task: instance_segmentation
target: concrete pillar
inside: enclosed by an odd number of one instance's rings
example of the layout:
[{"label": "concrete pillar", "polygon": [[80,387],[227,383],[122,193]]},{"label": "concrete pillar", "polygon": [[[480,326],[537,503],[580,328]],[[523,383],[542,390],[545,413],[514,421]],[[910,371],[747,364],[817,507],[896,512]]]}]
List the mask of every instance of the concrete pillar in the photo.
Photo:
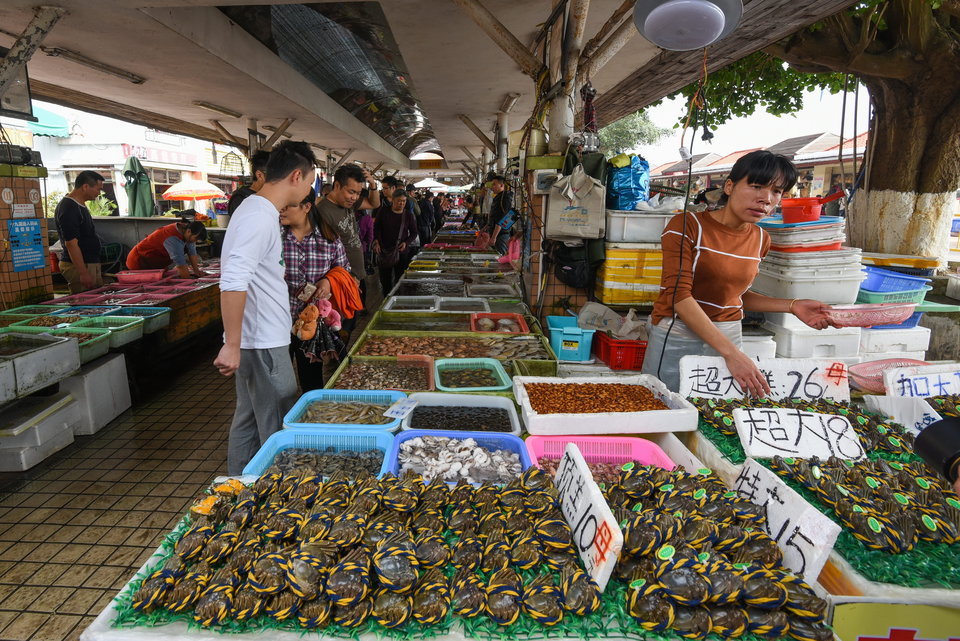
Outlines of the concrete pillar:
[{"label": "concrete pillar", "polygon": [[508,154],[509,122],[509,117],[507,113],[500,111],[497,116],[498,128],[499,133],[497,141],[497,169],[498,173],[503,174],[506,170]]}]

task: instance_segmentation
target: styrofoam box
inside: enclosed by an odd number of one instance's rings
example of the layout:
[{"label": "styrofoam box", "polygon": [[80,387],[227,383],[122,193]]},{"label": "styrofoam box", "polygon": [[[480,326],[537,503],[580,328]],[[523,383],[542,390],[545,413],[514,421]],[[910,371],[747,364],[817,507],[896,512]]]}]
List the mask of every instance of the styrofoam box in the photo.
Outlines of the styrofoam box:
[{"label": "styrofoam box", "polygon": [[[694,406],[678,394],[671,391],[658,379],[648,374],[614,379],[599,377],[513,377],[514,396],[520,408],[527,431],[531,434],[624,434],[662,432],[691,431],[697,429],[698,413]],[[642,412],[616,412],[565,414],[538,414],[532,408],[525,386],[530,383],[548,383],[571,384],[591,383],[641,385],[652,391],[655,395],[671,409]]]},{"label": "styrofoam box", "polygon": [[774,297],[792,299],[810,298],[830,304],[851,304],[855,302],[860,288],[860,284],[866,275],[858,270],[850,276],[841,278],[835,277],[828,278],[816,276],[785,276],[781,273],[771,273],[762,266],[750,289],[758,293]]},{"label": "styrofoam box", "polygon": [[[437,392],[417,392],[409,395],[409,399],[418,401],[418,406],[467,407],[482,407],[503,409],[508,412],[512,428],[511,432],[488,432],[492,434],[512,434],[516,436],[521,436],[522,428],[516,409],[512,400],[508,397],[477,394],[461,394]],[[414,429],[410,425],[412,418],[412,412],[401,421],[401,430],[406,431]],[[419,429],[456,431],[460,430],[449,430],[441,425]]]},{"label": "styrofoam box", "polygon": [[776,354],[776,344],[772,336],[748,336],[744,335],[742,339],[742,349],[743,353],[752,358],[775,358]]},{"label": "styrofoam box", "polygon": [[948,274],[948,281],[946,289],[946,296],[951,298],[960,300],[960,275],[954,274]]},{"label": "styrofoam box", "polygon": [[928,349],[931,337],[931,329],[924,327],[918,327],[903,329],[873,329],[863,328],[861,338],[861,354],[869,353],[908,352],[924,351]]},{"label": "styrofoam box", "polygon": [[606,209],[606,239],[611,242],[659,242],[664,229],[671,218],[677,214],[673,213],[655,213]]},{"label": "styrofoam box", "polygon": [[124,354],[114,354],[93,361],[82,367],[78,373],[61,381],[61,389],[70,392],[79,404],[82,420],[74,430],[75,435],[93,435],[131,406],[131,399]]},{"label": "styrofoam box", "polygon": [[69,392],[60,392],[52,396],[29,397],[13,402],[3,407],[0,416],[0,449],[20,449],[26,447],[42,446],[56,437],[66,427],[72,431],[81,421],[80,407]]},{"label": "styrofoam box", "polygon": [[16,398],[16,379],[14,369],[13,362],[9,360],[0,359],[0,403]]},{"label": "styrofoam box", "polygon": [[602,362],[598,362],[591,363],[576,363],[558,362],[557,371],[558,377],[562,378],[585,377],[612,377],[639,376],[642,372],[638,370],[615,370],[610,368]]},{"label": "styrofoam box", "polygon": [[55,453],[70,445],[74,439],[73,428],[69,425],[62,425],[57,430],[55,434],[41,445],[16,448],[0,448],[0,472],[14,472],[25,471],[33,467]]},{"label": "styrofoam box", "polygon": [[830,328],[819,330],[807,327],[801,328],[789,328],[767,322],[763,326],[774,332],[777,346],[776,355],[780,357],[793,358],[806,358],[858,356],[860,347],[861,328]]},{"label": "styrofoam box", "polygon": [[926,361],[926,350],[920,350],[918,351],[911,351],[876,353],[862,353],[860,357],[862,362],[868,362],[887,359],[908,359]]}]

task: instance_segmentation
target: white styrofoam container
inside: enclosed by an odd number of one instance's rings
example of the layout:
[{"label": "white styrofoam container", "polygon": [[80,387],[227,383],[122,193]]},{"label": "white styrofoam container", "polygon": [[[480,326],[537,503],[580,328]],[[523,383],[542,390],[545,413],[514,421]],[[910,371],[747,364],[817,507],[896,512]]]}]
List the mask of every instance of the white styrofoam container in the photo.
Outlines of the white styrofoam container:
[{"label": "white styrofoam container", "polygon": [[765,321],[784,327],[792,329],[809,329],[809,327],[792,313],[781,313],[765,312],[763,313]]},{"label": "white styrofoam container", "polygon": [[16,397],[16,378],[12,361],[5,359],[0,359],[0,403],[8,401]]},{"label": "white styrofoam container", "polygon": [[55,453],[70,445],[74,439],[73,427],[69,425],[61,425],[55,433],[41,445],[27,446],[16,448],[6,448],[0,449],[0,472],[16,472],[25,471],[33,467]]},{"label": "white styrofoam container", "polygon": [[606,240],[610,242],[647,243],[659,243],[665,226],[676,213],[648,213],[637,211],[614,210],[606,209]]},{"label": "white styrofoam container", "polygon": [[79,405],[70,393],[62,391],[52,396],[36,397],[27,397],[4,406],[0,412],[0,449],[16,449],[43,445],[58,435],[66,425],[72,430],[81,422],[81,414]]},{"label": "white styrofoam container", "polygon": [[931,329],[919,326],[914,328],[900,329],[873,329],[863,328],[861,338],[861,354],[867,354],[897,352],[911,352],[924,351],[928,349],[931,337]]},{"label": "white styrofoam container", "polygon": [[[520,436],[522,428],[518,414],[512,400],[504,396],[497,396],[478,394],[461,394],[437,392],[418,392],[410,394],[407,398],[418,401],[420,406],[465,407],[482,407],[503,409],[508,412],[512,428],[511,435]],[[415,429],[410,426],[412,412],[401,421],[401,430],[405,431]],[[417,428],[420,429],[429,429],[446,430],[442,425],[430,428]],[[505,434],[509,432],[490,432],[490,435]]]},{"label": "white styrofoam container", "polygon": [[960,275],[954,274],[948,274],[948,281],[946,289],[946,296],[951,298],[960,300]]},{"label": "white styrofoam container", "polygon": [[785,327],[766,322],[763,326],[774,332],[777,346],[776,355],[780,357],[791,358],[808,358],[858,356],[860,347],[861,328],[828,328],[820,331],[806,326],[802,329]]},{"label": "white styrofoam container", "polygon": [[[648,375],[614,378],[600,377],[574,377],[570,378],[517,376],[513,378],[514,397],[520,408],[527,431],[531,434],[553,435],[562,434],[625,434],[688,431],[697,430],[698,413],[695,407],[680,395],[670,391],[658,378]],[[539,414],[533,410],[525,386],[530,383],[548,383],[571,384],[591,383],[641,385],[652,391],[655,395],[671,409],[642,412],[613,412],[570,414]]]},{"label": "white styrofoam container", "polygon": [[917,351],[911,351],[876,353],[862,353],[860,357],[862,362],[868,362],[887,359],[908,359],[926,361],[926,350],[919,350]]},{"label": "white styrofoam container", "polygon": [[798,299],[808,298],[818,300],[828,304],[851,304],[855,302],[862,282],[866,275],[859,271],[850,276],[841,278],[834,278],[792,276],[788,277],[781,274],[775,274],[765,271],[762,266],[750,289],[758,293],[777,298]]},{"label": "white styrofoam container", "polygon": [[131,406],[131,399],[124,354],[114,354],[91,362],[81,368],[78,373],[61,381],[61,389],[70,392],[79,404],[82,420],[74,430],[75,435],[93,435]]},{"label": "white styrofoam container", "polygon": [[642,374],[640,370],[616,370],[612,369],[599,360],[592,363],[582,363],[558,362],[557,370],[557,374],[559,378],[588,377],[612,377],[635,376]]},{"label": "white styrofoam container", "polygon": [[776,357],[776,344],[772,336],[748,336],[744,335],[742,341],[742,349],[743,353],[752,358],[761,358],[768,359]]}]

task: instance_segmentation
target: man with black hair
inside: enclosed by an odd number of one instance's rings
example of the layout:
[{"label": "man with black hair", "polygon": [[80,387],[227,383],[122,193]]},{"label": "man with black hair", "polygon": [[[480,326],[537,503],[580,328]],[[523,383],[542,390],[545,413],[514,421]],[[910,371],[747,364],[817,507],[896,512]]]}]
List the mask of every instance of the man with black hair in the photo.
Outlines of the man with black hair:
[{"label": "man with black hair", "polygon": [[264,183],[257,193],[246,198],[235,211],[223,243],[220,281],[224,344],[214,364],[224,376],[236,375],[237,405],[229,433],[227,462],[229,475],[238,475],[270,435],[280,429],[284,416],[296,400],[297,381],[288,352],[291,335],[291,321],[278,213],[286,207],[300,204],[309,194],[314,182],[316,158],[306,142],[283,141],[272,150],[264,172]]},{"label": "man with black hair", "polygon": [[359,235],[359,229],[353,210],[361,197],[365,182],[373,182],[373,190],[377,189],[370,174],[356,164],[343,164],[335,171],[332,190],[317,205],[320,218],[336,232],[346,250],[351,269],[351,274],[358,282],[358,286],[365,273],[363,250]]},{"label": "man with black hair", "polygon": [[252,182],[249,186],[244,185],[234,191],[230,198],[227,209],[228,213],[232,215],[244,199],[258,192],[263,185],[265,180],[265,172],[270,153],[268,150],[258,150],[250,159],[250,166]]},{"label": "man with black hair", "polygon": [[65,196],[58,205],[55,212],[55,222],[61,243],[64,249],[60,265],[61,274],[66,278],[71,294],[83,292],[103,285],[100,261],[101,241],[96,232],[92,217],[85,203],[95,199],[101,194],[104,177],[97,172],[86,170],[80,172],[74,182],[74,189]]},{"label": "man with black hair", "polygon": [[424,245],[430,242],[437,228],[437,221],[439,216],[439,212],[434,210],[432,202],[432,192],[426,191],[420,202],[420,206],[422,214],[422,222],[420,222],[420,234],[421,244]]}]

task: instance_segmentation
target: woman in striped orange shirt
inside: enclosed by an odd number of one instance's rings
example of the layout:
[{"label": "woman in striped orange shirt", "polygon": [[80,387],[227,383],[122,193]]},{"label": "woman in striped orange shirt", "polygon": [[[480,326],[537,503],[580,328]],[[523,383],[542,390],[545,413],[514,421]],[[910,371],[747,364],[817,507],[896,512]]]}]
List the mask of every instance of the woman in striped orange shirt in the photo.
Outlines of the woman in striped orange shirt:
[{"label": "woman in striped orange shirt", "polygon": [[686,355],[723,356],[730,372],[741,388],[753,396],[770,394],[769,387],[756,362],[742,352],[741,323],[745,310],[761,312],[790,312],[812,328],[823,329],[828,325],[823,302],[806,299],[777,299],[748,291],[758,273],[760,260],[767,254],[771,238],[756,223],[773,212],[784,194],[796,184],[798,170],[786,157],[761,150],[744,155],[735,163],[723,187],[724,195],[718,210],[676,215],[668,224],[662,236],[663,268],[660,292],[650,319],[649,343],[642,372],[657,376],[673,391],[679,390],[679,359]]}]

